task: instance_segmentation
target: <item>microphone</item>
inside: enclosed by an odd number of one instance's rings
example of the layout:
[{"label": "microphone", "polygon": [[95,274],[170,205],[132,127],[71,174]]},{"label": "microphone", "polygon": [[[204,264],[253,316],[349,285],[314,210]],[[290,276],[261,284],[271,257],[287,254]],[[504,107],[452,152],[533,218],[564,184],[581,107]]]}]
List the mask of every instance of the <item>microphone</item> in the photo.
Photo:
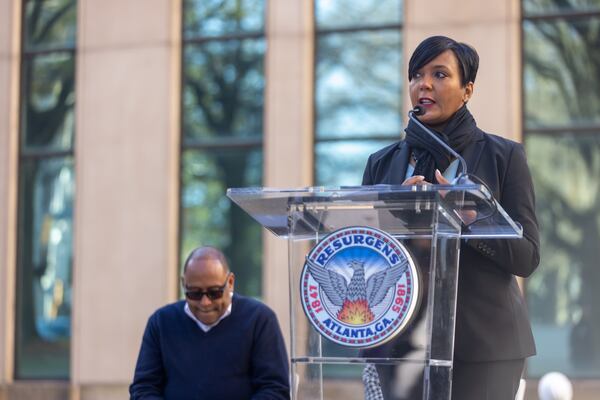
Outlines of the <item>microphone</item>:
[{"label": "microphone", "polygon": [[422,106],[418,105],[408,112],[409,118],[446,150],[453,156],[458,159],[461,166],[461,172],[452,183],[456,183],[460,179],[467,176],[467,166],[466,162],[462,156],[460,155],[449,146],[433,132],[429,129],[416,118],[416,116],[423,115],[427,112]]}]

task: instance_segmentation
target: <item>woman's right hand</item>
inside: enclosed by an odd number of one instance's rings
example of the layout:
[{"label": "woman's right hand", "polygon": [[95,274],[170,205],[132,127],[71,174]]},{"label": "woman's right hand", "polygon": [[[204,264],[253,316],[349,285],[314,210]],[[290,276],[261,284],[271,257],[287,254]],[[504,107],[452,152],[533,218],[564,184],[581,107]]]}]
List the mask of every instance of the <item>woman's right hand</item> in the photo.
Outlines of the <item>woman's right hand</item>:
[{"label": "woman's right hand", "polygon": [[414,185],[418,185],[429,184],[429,182],[425,181],[425,177],[421,175],[416,175],[408,178],[401,184],[403,185],[407,185],[409,186]]}]

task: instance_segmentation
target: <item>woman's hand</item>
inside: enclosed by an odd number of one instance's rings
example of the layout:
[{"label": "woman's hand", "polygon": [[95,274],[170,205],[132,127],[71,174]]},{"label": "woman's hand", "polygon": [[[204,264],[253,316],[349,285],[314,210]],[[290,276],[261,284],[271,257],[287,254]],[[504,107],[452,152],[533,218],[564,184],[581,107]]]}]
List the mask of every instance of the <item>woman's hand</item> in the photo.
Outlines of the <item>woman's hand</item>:
[{"label": "woman's hand", "polygon": [[421,175],[416,175],[406,179],[402,184],[403,185],[410,185],[408,186],[414,185],[418,185],[429,184],[429,182],[425,181],[425,177]]},{"label": "woman's hand", "polygon": [[450,181],[445,178],[439,170],[440,169],[436,169],[435,174],[436,179],[438,183],[439,184],[446,185],[450,185],[451,183]]},{"label": "woman's hand", "polygon": [[[426,181],[424,176],[420,175],[416,175],[406,179],[401,185],[417,185],[432,184]],[[452,183],[446,179],[438,169],[436,169],[435,174],[436,179],[439,184],[445,185],[449,185]]]},{"label": "woman's hand", "polygon": [[[477,218],[477,212],[474,210],[463,210],[458,211],[458,214],[464,224],[468,225],[474,222]],[[435,172],[436,179],[439,184],[445,185],[449,185],[452,183],[444,177],[437,168]],[[445,192],[441,193],[442,197],[445,195]]]}]

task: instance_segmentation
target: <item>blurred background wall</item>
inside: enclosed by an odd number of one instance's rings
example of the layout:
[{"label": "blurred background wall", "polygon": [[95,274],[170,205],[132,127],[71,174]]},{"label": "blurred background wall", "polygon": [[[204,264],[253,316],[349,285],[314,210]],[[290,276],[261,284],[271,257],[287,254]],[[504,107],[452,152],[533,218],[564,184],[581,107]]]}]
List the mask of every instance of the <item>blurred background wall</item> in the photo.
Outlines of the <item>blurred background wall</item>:
[{"label": "blurred background wall", "polygon": [[263,299],[276,310],[285,333],[289,332],[287,296],[286,243],[267,234],[223,195],[228,187],[261,186],[359,185],[368,154],[398,139],[409,105],[407,90],[407,61],[417,44],[431,34],[444,34],[473,45],[482,57],[471,109],[482,129],[525,143],[535,183],[543,249],[541,266],[523,285],[539,351],[527,364],[528,399],[535,399],[537,380],[548,371],[561,371],[573,380],[576,400],[598,398],[600,387],[600,273],[600,57],[600,0],[511,0],[488,2],[471,0],[9,0],[0,0],[0,399],[126,399],[145,322],[154,309],[179,297],[178,279],[181,261],[191,249],[204,243],[222,248],[230,256],[238,292]]}]

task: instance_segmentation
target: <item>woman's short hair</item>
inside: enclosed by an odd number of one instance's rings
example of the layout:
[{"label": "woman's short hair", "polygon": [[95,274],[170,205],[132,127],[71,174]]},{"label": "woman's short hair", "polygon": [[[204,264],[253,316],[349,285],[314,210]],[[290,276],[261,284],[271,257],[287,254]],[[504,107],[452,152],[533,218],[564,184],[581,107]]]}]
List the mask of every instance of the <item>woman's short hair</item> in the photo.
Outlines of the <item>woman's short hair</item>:
[{"label": "woman's short hair", "polygon": [[477,74],[479,62],[479,57],[475,49],[467,44],[458,42],[450,38],[443,36],[432,36],[422,41],[415,50],[412,55],[409,62],[408,77],[410,82],[417,71],[446,50],[452,50],[457,59],[461,74],[461,82],[463,86],[470,82],[474,82]]}]

